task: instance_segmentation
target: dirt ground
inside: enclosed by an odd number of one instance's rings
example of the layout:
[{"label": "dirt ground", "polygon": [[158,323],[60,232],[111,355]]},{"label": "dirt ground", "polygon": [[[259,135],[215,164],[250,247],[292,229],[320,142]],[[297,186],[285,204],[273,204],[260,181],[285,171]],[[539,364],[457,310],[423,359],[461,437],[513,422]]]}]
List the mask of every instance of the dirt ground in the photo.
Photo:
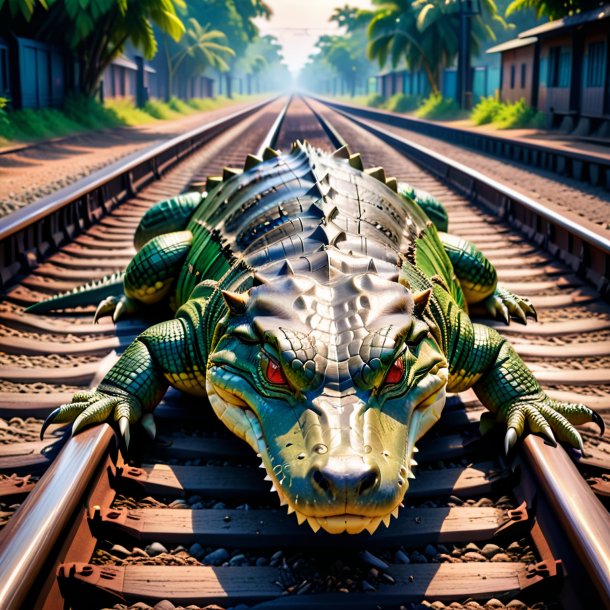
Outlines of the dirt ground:
[{"label": "dirt ground", "polygon": [[126,156],[153,146],[160,142],[237,111],[254,102],[248,101],[209,111],[191,115],[176,120],[160,121],[137,127],[126,127],[86,133],[57,141],[44,142],[17,152],[4,154],[0,148],[0,218],[62,188]]}]

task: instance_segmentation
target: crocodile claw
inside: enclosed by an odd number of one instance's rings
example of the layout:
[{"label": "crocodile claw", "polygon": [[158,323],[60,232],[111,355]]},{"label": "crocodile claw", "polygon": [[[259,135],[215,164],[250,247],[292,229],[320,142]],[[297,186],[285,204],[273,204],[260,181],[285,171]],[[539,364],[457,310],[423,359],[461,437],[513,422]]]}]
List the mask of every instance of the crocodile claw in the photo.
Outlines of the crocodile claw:
[{"label": "crocodile claw", "polygon": [[115,323],[120,319],[125,317],[128,314],[135,313],[138,309],[138,302],[124,295],[122,296],[110,296],[101,301],[98,306],[94,316],[94,322],[96,322],[102,317],[110,315]]},{"label": "crocodile claw", "polygon": [[557,447],[557,442],[550,426],[546,426],[542,427],[537,431],[540,436],[542,436],[546,443],[554,447]]},{"label": "crocodile claw", "polygon": [[505,453],[508,456],[510,452],[517,442],[518,436],[517,432],[515,428],[509,427],[506,433],[504,445]]},{"label": "crocodile claw", "polygon": [[605,423],[601,416],[596,412],[593,412],[592,417],[593,422],[599,427],[600,431],[600,435],[603,436],[605,432]]},{"label": "crocodile claw", "polygon": [[94,323],[98,323],[99,319],[108,315],[112,315],[115,311],[120,297],[114,296],[109,296],[101,301],[98,306],[94,315]]},{"label": "crocodile claw", "polygon": [[119,419],[119,429],[121,437],[124,439],[126,449],[130,448],[129,447],[130,439],[130,431],[129,420],[127,416],[124,416]]},{"label": "crocodile claw", "polygon": [[499,285],[493,294],[486,298],[482,303],[488,313],[494,318],[501,317],[508,326],[511,316],[523,324],[527,324],[527,318],[530,317],[537,320],[537,315],[534,307],[527,298],[516,295],[506,288]]},{"label": "crocodile claw", "polygon": [[55,408],[47,417],[43,423],[41,428],[40,435],[40,439],[43,440],[44,434],[47,429],[53,422],[55,418],[60,412],[60,407]]}]

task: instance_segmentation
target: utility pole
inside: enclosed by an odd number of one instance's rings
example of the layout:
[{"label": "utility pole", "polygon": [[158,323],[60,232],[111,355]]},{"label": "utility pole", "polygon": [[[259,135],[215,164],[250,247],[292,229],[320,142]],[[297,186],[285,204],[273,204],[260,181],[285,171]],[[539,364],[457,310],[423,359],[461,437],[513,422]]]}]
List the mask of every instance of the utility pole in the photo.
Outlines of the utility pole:
[{"label": "utility pole", "polygon": [[472,80],[471,57],[471,17],[481,14],[481,9],[480,0],[459,0],[459,6],[460,25],[459,36],[458,58],[457,77],[457,92],[458,102],[461,108],[470,110],[472,106]]}]

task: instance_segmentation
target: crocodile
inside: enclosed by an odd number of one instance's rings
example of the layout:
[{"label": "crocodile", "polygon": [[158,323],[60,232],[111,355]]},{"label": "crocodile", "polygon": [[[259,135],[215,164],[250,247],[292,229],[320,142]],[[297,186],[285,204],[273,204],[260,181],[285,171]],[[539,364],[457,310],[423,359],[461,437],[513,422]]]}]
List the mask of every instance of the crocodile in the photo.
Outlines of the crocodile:
[{"label": "crocodile", "polygon": [[301,522],[334,534],[372,532],[398,515],[413,472],[417,441],[439,420],[447,395],[471,388],[489,411],[489,420],[507,425],[504,449],[508,452],[527,429],[554,444],[557,438],[582,450],[582,441],[575,425],[592,421],[603,427],[601,417],[585,405],[557,401],[547,396],[510,344],[494,328],[471,321],[468,312],[476,306],[507,320],[509,315],[523,322],[536,315],[532,304],[498,285],[495,268],[473,244],[447,234],[447,212],[435,198],[385,176],[382,168],[364,170],[361,157],[342,147],[330,155],[299,141],[285,154],[268,148],[264,159],[249,155],[242,170],[226,169],[222,179],[209,179],[206,193],[189,193],[158,204],[146,214],[135,236],[138,252],[122,276],[123,294],[106,295],[96,314],[118,317],[141,308],[168,304],[176,314],[140,333],[94,390],[77,393],[48,417],[42,431],[52,422],[73,422],[73,434],[92,424],[113,419],[128,443],[130,425],[140,421],[151,437],[156,433],[152,412],[170,385],[200,398],[234,434],[246,441],[257,454],[280,501]]}]

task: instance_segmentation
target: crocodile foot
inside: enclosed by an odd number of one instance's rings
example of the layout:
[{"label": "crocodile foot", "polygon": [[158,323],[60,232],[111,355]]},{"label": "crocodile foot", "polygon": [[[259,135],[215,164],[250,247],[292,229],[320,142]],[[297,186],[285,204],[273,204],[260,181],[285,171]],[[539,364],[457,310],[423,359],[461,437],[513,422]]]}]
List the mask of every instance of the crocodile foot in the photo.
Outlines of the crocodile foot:
[{"label": "crocodile foot", "polygon": [[530,432],[541,435],[550,445],[556,446],[556,438],[584,451],[581,435],[574,426],[580,424],[591,422],[596,423],[603,434],[605,425],[601,417],[594,411],[585,405],[577,403],[560,402],[549,398],[541,392],[533,396],[526,397],[508,407],[502,412],[501,417],[507,424],[507,430],[505,438],[505,452],[509,452],[527,427]]},{"label": "crocodile foot", "polygon": [[136,313],[139,309],[139,305],[137,301],[123,295],[124,296],[110,296],[101,301],[98,306],[94,316],[94,322],[96,323],[101,318],[105,316],[111,315],[114,322],[117,322],[120,318],[124,318],[126,314],[131,314]]},{"label": "crocodile foot", "polygon": [[488,314],[495,319],[502,318],[509,325],[511,316],[522,323],[527,325],[527,317],[531,317],[537,321],[537,314],[535,309],[529,299],[514,294],[510,291],[502,286],[498,286],[492,295],[486,298],[482,303],[482,305]]},{"label": "crocodile foot", "polygon": [[91,425],[105,421],[112,417],[118,424],[121,435],[128,448],[130,437],[129,426],[141,419],[144,427],[148,434],[154,437],[155,429],[154,421],[150,412],[142,417],[142,410],[138,400],[126,394],[114,395],[97,390],[76,393],[73,397],[71,402],[62,405],[54,410],[46,419],[41,429],[41,440],[46,430],[51,423],[62,423],[73,422],[72,433],[74,435]]}]

